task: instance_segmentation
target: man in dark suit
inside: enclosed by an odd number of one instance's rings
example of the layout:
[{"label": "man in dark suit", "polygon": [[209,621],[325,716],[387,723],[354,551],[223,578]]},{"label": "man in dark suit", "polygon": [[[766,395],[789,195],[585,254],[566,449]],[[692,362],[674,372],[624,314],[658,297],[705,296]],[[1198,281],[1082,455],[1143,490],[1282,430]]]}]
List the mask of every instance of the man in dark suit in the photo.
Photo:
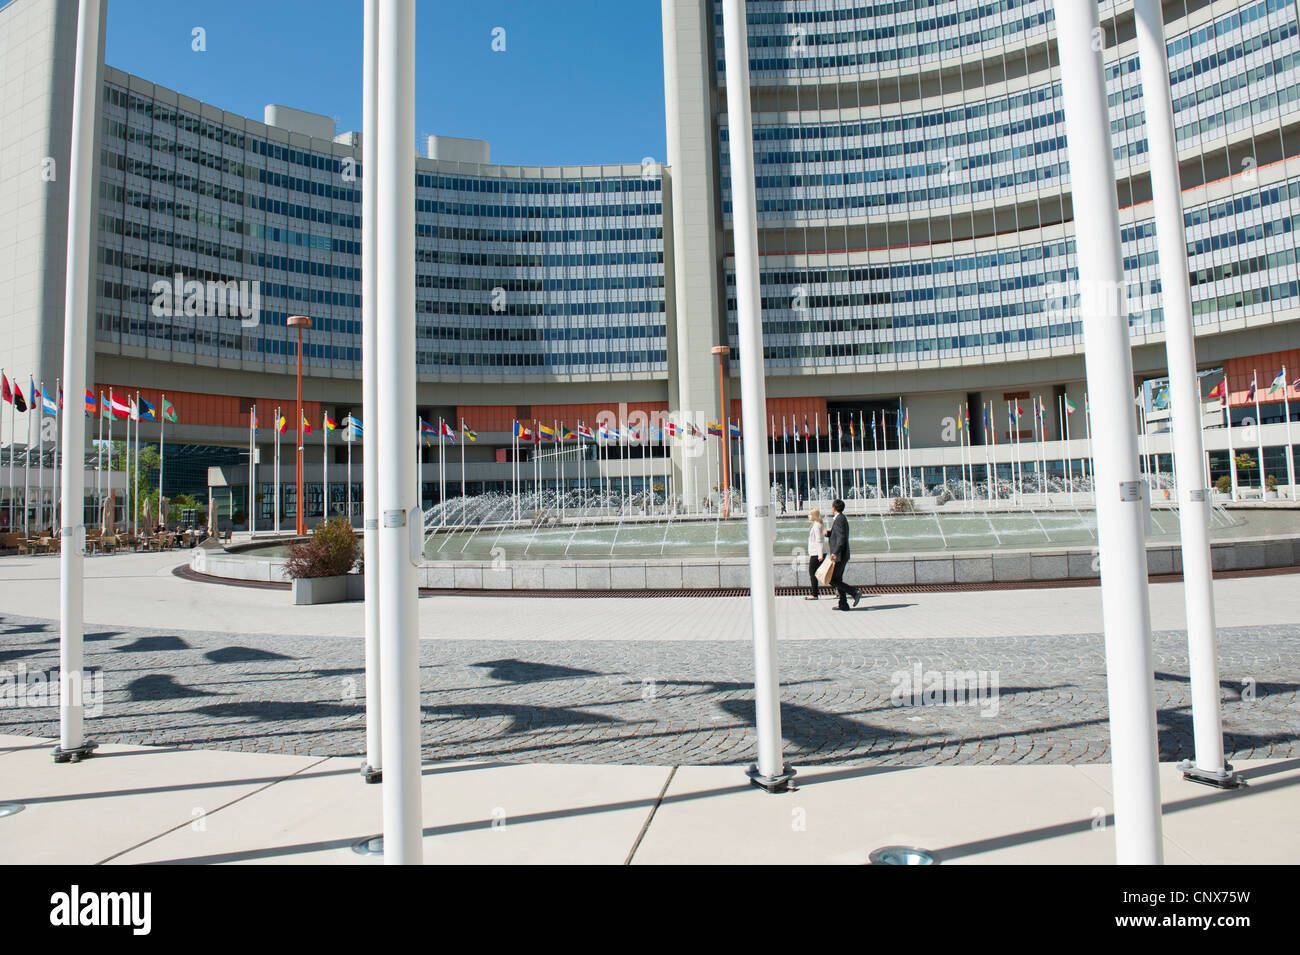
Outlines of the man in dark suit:
[{"label": "man in dark suit", "polygon": [[850,556],[849,535],[849,526],[844,513],[844,501],[837,499],[831,504],[834,517],[831,529],[827,532],[829,539],[829,556],[834,562],[830,583],[838,595],[838,604],[832,609],[846,611],[850,609],[847,599],[851,595],[854,607],[859,603],[861,595],[860,590],[844,583],[843,575]]}]

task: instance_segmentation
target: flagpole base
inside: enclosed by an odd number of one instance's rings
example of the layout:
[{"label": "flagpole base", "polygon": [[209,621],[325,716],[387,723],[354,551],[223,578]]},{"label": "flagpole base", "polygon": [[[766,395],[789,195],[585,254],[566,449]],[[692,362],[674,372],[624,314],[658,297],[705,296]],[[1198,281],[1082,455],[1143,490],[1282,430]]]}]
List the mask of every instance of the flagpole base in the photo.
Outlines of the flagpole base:
[{"label": "flagpole base", "polygon": [[1229,790],[1247,787],[1246,781],[1233,772],[1230,764],[1225,763],[1224,768],[1218,771],[1212,771],[1202,770],[1196,767],[1192,760],[1183,760],[1178,764],[1178,768],[1183,774],[1185,780],[1223,790]]},{"label": "flagpole base", "polygon": [[76,763],[91,757],[98,744],[94,742],[86,741],[81,746],[65,749],[57,745],[52,752],[54,763]]},{"label": "flagpole base", "polygon": [[364,782],[368,784],[382,783],[382,769],[377,769],[373,767],[367,762],[362,765],[359,771]]},{"label": "flagpole base", "polygon": [[771,794],[787,793],[795,788],[790,784],[798,772],[787,764],[783,766],[781,772],[773,776],[765,776],[760,773],[756,764],[751,764],[747,769],[746,774],[752,785],[762,789]]}]

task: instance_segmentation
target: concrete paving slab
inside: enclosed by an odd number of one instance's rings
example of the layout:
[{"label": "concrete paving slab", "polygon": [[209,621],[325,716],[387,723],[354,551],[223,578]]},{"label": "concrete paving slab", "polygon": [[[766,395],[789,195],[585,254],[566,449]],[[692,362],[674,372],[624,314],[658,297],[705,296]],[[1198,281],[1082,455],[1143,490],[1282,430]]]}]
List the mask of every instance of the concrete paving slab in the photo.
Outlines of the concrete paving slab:
[{"label": "concrete paving slab", "polygon": [[[855,770],[808,770],[798,776],[798,792],[771,797],[738,780],[739,770],[720,767],[680,767],[633,860],[634,864],[723,863],[820,863],[865,864],[872,849],[888,845],[916,846],[936,853],[942,864],[1113,864],[1115,859],[1111,796],[1099,776],[1109,777],[1109,767],[1048,765],[1040,766],[964,766]],[[1246,803],[1209,799],[1190,806],[1180,806],[1180,796],[1165,796],[1165,857],[1168,864],[1211,862],[1283,863],[1295,858],[1291,779],[1300,778],[1300,761],[1274,777],[1281,781],[1262,798]],[[1163,764],[1162,777],[1177,777],[1175,765]],[[1274,837],[1283,828],[1288,836],[1279,841]]]},{"label": "concrete paving slab", "polygon": [[37,748],[23,749],[3,757],[0,785],[4,801],[26,804],[23,812],[0,820],[0,864],[97,864],[171,829],[202,821],[209,813],[320,762],[319,758],[294,756],[102,745],[93,758],[76,764],[54,764],[47,743]]},{"label": "concrete paving slab", "polygon": [[[1242,789],[1223,791],[1185,780],[1176,764],[1162,763],[1159,771],[1163,809],[1162,824],[1166,840],[1166,861],[1171,863],[1170,845],[1199,864],[1251,865],[1265,863],[1293,863],[1300,855],[1300,828],[1294,823],[1296,810],[1300,803],[1300,759],[1235,761],[1234,767],[1248,784]],[[1110,792],[1111,786],[1111,766],[1103,764],[1078,766],[1079,771]]]},{"label": "concrete paving slab", "polygon": [[[425,861],[431,864],[537,863],[558,864],[621,864],[629,853],[668,776],[669,768],[636,766],[515,765],[465,762],[426,766],[423,781]],[[352,851],[352,843],[382,832],[382,786],[362,783],[355,759],[333,758],[205,817],[203,827],[184,826],[117,858],[120,863],[382,864],[382,857],[362,856]]]}]

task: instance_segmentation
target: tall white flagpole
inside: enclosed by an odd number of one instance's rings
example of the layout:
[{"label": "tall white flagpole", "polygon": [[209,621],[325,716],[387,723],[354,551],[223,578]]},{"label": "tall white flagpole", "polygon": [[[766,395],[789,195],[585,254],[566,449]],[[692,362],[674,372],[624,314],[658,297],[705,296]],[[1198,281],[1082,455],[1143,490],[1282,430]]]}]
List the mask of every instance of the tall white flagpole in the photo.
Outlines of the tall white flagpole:
[{"label": "tall white flagpole", "polygon": [[1096,504],[1111,747],[1116,856],[1119,864],[1161,864],[1163,847],[1147,561],[1144,538],[1146,507],[1139,489],[1135,425],[1128,396],[1132,381],[1131,339],[1122,294],[1124,276],[1103,53],[1095,38],[1101,35],[1097,4],[1055,0],[1059,61],[1074,217],[1086,370],[1090,390],[1098,392],[1098,423],[1106,440],[1097,450]]},{"label": "tall white flagpole", "polygon": [[[726,92],[729,121],[737,302],[742,398],[742,433],[759,434],[766,406],[753,147],[745,0],[724,0],[722,5],[726,71]],[[794,772],[783,760],[780,703],[780,690],[776,644],[773,563],[774,523],[768,501],[746,501],[755,675],[755,719],[757,735],[757,760],[748,772],[752,782],[770,792],[786,792]],[[766,472],[766,447],[762,441],[749,441],[745,472],[761,475]]]},{"label": "tall white flagpole", "polygon": [[[249,451],[250,449],[249,462],[248,523],[250,536],[255,534],[256,477],[255,468],[256,453],[255,440],[256,404],[254,404],[250,418]],[[160,493],[160,517],[165,526],[166,520],[165,515],[161,514],[161,490]]]},{"label": "tall white flagpole", "polygon": [[460,425],[461,432],[460,439],[461,487],[462,511],[462,525],[467,524],[467,514],[466,510],[467,492],[466,476],[464,450],[465,452],[465,426],[464,419],[460,418]]},{"label": "tall white flagpole", "polygon": [[[29,407],[26,417],[26,441],[23,473],[24,477],[23,500],[23,531],[24,537],[30,536],[29,522],[30,510],[29,478],[30,466],[30,456],[32,440],[32,420],[41,412],[39,407]],[[30,398],[34,390],[32,379],[29,378],[28,398]],[[39,401],[32,403],[39,405]]]},{"label": "tall white flagpole", "polygon": [[[364,419],[362,426],[362,491],[364,594],[366,757],[359,773],[367,784],[382,781],[383,758],[381,637],[380,624],[381,575],[379,515],[379,384],[377,287],[378,245],[379,116],[378,111],[379,29],[379,0],[365,0],[363,7],[363,164],[361,189],[362,207],[362,404]],[[417,486],[417,503],[421,492]]]},{"label": "tall white flagpole", "polygon": [[330,519],[330,507],[328,473],[328,440],[329,428],[324,420],[328,413],[322,411],[323,469],[323,519],[327,521]]},{"label": "tall white flagpole", "polygon": [[37,534],[43,533],[45,525],[44,485],[44,442],[43,435],[44,401],[46,394],[44,382],[42,381],[39,387],[41,396],[39,412],[37,421],[38,463],[38,497],[37,520]]},{"label": "tall white flagpole", "polygon": [[1236,456],[1232,438],[1232,428],[1230,398],[1227,377],[1225,372],[1224,385],[1224,394],[1222,398],[1222,404],[1227,432],[1227,438],[1229,454],[1230,472],[1230,496],[1233,501],[1237,500],[1238,492],[1238,480]]},{"label": "tall white flagpole", "polygon": [[385,449],[378,468],[381,588],[380,613],[384,769],[383,802],[384,855],[386,864],[418,864],[423,862],[417,564],[423,528],[419,490],[413,486],[417,463],[409,437],[417,433],[415,371],[415,138],[414,134],[415,0],[388,0],[378,5],[376,157],[369,165],[377,180],[376,209],[377,218],[376,291],[377,367],[385,370],[378,383],[377,446]]},{"label": "tall white flagpole", "polygon": [[[100,0],[79,0],[72,114],[65,296],[63,378],[70,392],[81,400],[86,387],[86,361],[93,226],[92,189],[95,173],[94,137],[99,90]],[[70,418],[62,436],[64,461],[76,463],[64,468],[61,487],[63,520],[60,553],[60,740],[54,754],[55,762],[76,761],[90,754],[94,747],[84,739],[84,684],[83,661],[84,597],[84,415]]]},{"label": "tall white flagpole", "polygon": [[[161,523],[165,523],[165,517],[162,513],[162,505],[164,492],[165,456],[165,432],[167,401],[164,393],[160,393],[160,405],[159,409],[160,419],[159,473],[159,510],[158,517]],[[216,526],[215,522],[212,526]]]},{"label": "tall white flagpole", "polygon": [[139,502],[140,480],[140,459],[139,454],[140,444],[141,408],[139,392],[137,390],[135,408],[135,488],[132,496],[134,509],[134,533],[139,535]]},{"label": "tall white flagpole", "polygon": [[1262,429],[1263,425],[1260,408],[1260,400],[1257,376],[1257,370],[1253,370],[1252,377],[1252,389],[1254,393],[1255,413],[1255,426],[1257,441],[1258,469],[1260,477],[1261,491],[1260,500],[1266,500],[1266,476],[1264,462],[1262,436]]},{"label": "tall white flagpole", "polygon": [[1070,411],[1065,405],[1066,397],[1063,393],[1061,398],[1059,412],[1063,425],[1065,442],[1062,454],[1063,467],[1066,477],[1069,503],[1074,504],[1073,485],[1072,458],[1070,450],[1070,429],[1069,425]]},{"label": "tall white flagpole", "polygon": [[1174,475],[1179,513],[1184,597],[1188,635],[1195,760],[1183,765],[1187,777],[1219,786],[1236,783],[1224,760],[1216,629],[1210,549],[1202,406],[1191,307],[1181,183],[1175,141],[1162,0],[1135,0],[1134,9],[1146,125],[1168,365]]},{"label": "tall white flagpole", "polygon": [[277,406],[275,413],[273,466],[274,470],[274,511],[272,523],[272,533],[278,533],[281,522],[281,473],[280,459],[281,409]]},{"label": "tall white flagpole", "polygon": [[1297,500],[1296,478],[1294,464],[1294,456],[1291,420],[1289,410],[1289,398],[1290,382],[1287,376],[1286,366],[1282,365],[1284,407],[1284,415],[1286,423],[1286,457],[1288,480],[1292,501]]},{"label": "tall white flagpole", "polygon": [[59,505],[58,492],[61,477],[60,472],[60,448],[62,432],[62,398],[63,392],[61,379],[56,379],[55,416],[55,434],[52,483],[51,520],[50,530],[54,534],[60,526],[61,512]]}]

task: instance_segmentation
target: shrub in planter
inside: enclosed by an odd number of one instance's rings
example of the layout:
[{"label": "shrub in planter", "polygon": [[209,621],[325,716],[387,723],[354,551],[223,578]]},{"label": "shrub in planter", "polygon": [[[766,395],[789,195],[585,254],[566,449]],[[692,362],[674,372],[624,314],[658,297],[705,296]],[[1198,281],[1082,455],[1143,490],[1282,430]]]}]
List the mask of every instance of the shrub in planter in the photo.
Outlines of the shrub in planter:
[{"label": "shrub in planter", "polygon": [[1229,494],[1231,491],[1231,478],[1227,475],[1223,475],[1216,480],[1215,487],[1221,494]]},{"label": "shrub in planter", "polygon": [[334,518],[318,524],[309,539],[293,546],[286,561],[285,570],[290,578],[295,579],[328,577],[348,574],[357,563],[361,548],[359,538],[346,518]]}]

